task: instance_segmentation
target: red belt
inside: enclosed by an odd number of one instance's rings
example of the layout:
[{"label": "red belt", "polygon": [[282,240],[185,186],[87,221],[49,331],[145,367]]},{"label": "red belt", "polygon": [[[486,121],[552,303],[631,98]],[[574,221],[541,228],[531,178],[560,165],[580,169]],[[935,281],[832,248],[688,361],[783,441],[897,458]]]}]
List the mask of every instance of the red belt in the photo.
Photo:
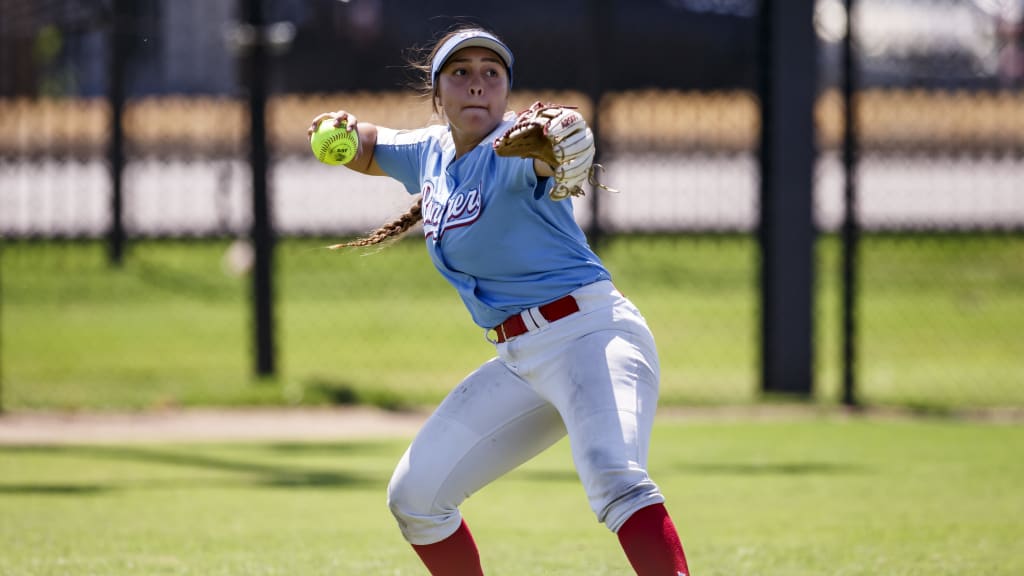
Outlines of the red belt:
[{"label": "red belt", "polygon": [[[579,311],[578,303],[570,294],[555,301],[538,307],[541,316],[550,323],[556,321]],[[506,319],[502,324],[493,328],[497,334],[496,343],[502,343],[512,338],[527,333],[528,329],[520,314],[515,314]]]}]

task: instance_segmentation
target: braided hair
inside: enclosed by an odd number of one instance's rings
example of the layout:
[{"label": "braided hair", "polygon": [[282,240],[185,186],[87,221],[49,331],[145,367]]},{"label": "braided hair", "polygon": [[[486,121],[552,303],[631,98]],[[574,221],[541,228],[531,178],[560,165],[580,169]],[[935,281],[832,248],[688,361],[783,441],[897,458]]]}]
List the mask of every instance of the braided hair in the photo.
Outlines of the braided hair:
[{"label": "braided hair", "polygon": [[422,219],[422,196],[406,212],[394,220],[381,226],[364,237],[345,243],[328,246],[329,250],[352,247],[366,247],[380,244],[391,239],[397,238],[406,232]]}]

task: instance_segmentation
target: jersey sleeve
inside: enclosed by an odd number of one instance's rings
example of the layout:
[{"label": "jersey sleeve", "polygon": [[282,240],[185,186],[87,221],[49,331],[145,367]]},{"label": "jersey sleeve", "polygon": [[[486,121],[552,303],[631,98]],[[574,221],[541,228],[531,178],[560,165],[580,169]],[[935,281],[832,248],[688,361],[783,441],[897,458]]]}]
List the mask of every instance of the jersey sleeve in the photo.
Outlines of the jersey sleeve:
[{"label": "jersey sleeve", "polygon": [[377,140],[374,150],[374,159],[383,171],[389,176],[403,184],[409,194],[416,194],[420,192],[421,167],[425,156],[433,143],[435,136],[428,130],[397,130],[378,126]]},{"label": "jersey sleeve", "polygon": [[513,180],[516,185],[516,189],[532,190],[534,200],[540,200],[546,196],[553,184],[554,179],[550,177],[540,177],[536,174],[534,166],[534,160],[531,158],[515,158],[512,164]]}]

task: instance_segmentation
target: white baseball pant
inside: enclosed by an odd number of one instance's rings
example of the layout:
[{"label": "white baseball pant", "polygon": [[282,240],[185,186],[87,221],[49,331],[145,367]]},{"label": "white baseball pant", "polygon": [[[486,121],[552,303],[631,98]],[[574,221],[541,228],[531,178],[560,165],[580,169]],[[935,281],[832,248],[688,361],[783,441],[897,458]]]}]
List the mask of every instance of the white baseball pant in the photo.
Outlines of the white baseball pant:
[{"label": "white baseball pant", "polygon": [[655,344],[648,326],[636,307],[605,280],[573,292],[581,311],[549,324],[543,320],[528,333],[496,345],[498,355],[467,377],[447,397],[426,422],[398,464],[388,488],[388,504],[405,538],[413,545],[437,543],[455,532],[463,520],[458,507],[466,497],[545,450],[568,433],[576,470],[596,517],[615,533],[636,510],[665,500],[646,472],[649,441],[658,398],[659,366]]}]

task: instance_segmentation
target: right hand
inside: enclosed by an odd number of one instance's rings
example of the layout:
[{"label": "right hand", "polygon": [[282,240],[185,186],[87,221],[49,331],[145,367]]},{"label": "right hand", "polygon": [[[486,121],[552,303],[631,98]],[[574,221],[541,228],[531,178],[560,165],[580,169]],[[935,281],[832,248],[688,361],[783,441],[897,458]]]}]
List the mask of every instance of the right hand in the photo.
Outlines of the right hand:
[{"label": "right hand", "polygon": [[328,122],[335,128],[340,127],[344,124],[349,132],[355,131],[359,141],[359,148],[355,158],[344,166],[349,169],[365,174],[376,175],[387,175],[376,162],[374,152],[377,140],[377,126],[369,122],[359,125],[355,115],[343,110],[324,113],[314,117],[308,130],[308,135],[312,143],[312,137],[316,131],[323,123]]},{"label": "right hand", "polygon": [[346,130],[350,132],[355,129],[357,122],[356,116],[343,110],[334,112],[322,113],[314,118],[307,132],[308,137],[311,141],[313,135],[323,122],[330,122],[336,128],[341,127],[342,123],[346,125]]}]

